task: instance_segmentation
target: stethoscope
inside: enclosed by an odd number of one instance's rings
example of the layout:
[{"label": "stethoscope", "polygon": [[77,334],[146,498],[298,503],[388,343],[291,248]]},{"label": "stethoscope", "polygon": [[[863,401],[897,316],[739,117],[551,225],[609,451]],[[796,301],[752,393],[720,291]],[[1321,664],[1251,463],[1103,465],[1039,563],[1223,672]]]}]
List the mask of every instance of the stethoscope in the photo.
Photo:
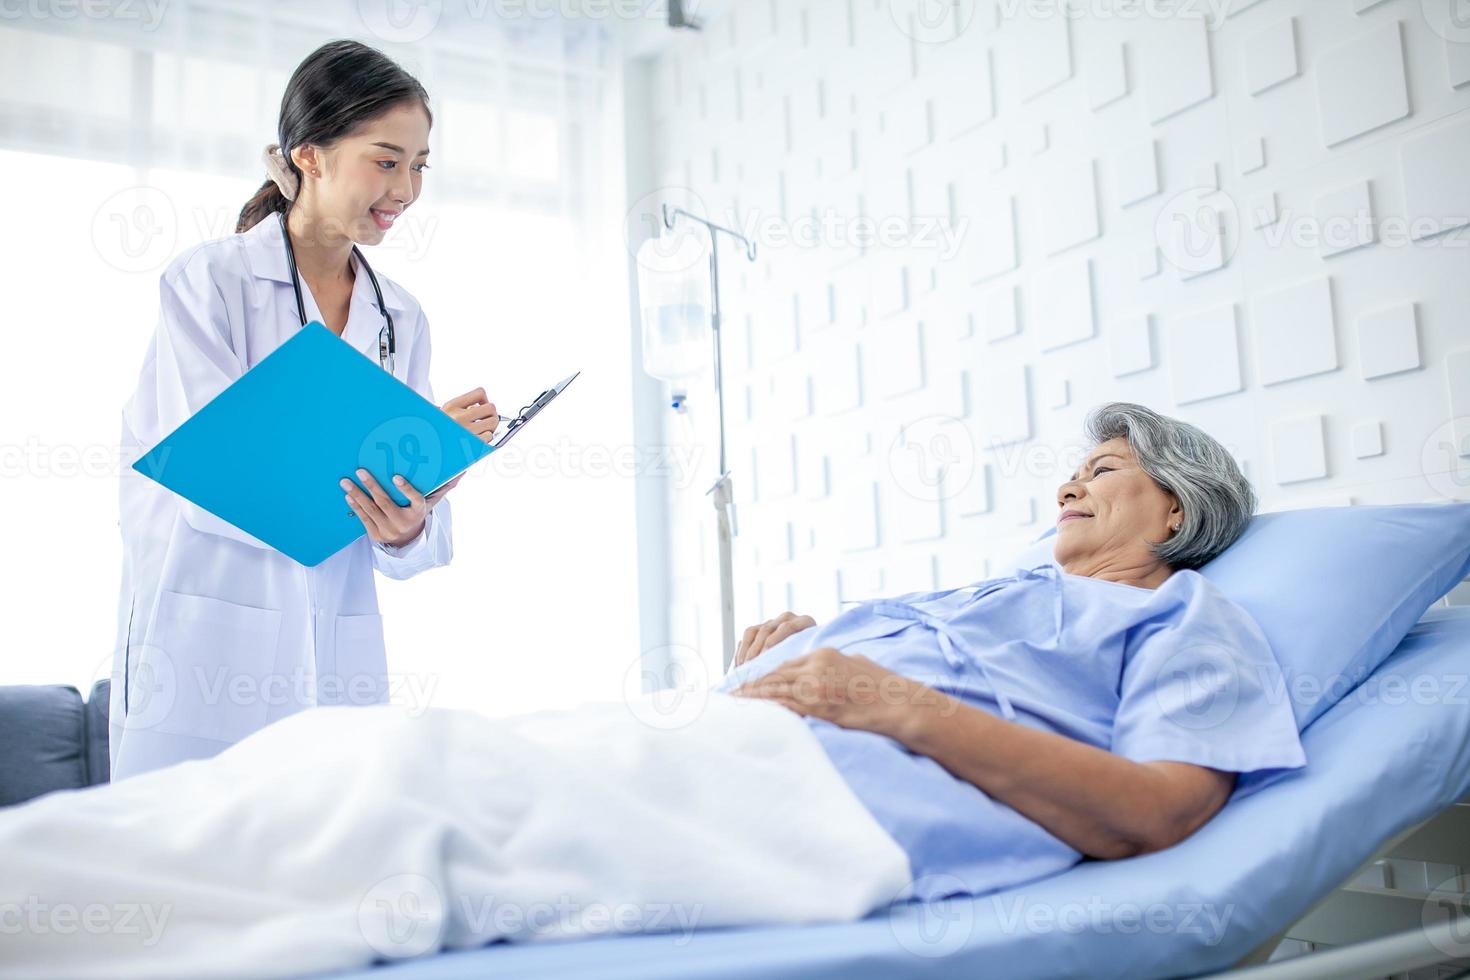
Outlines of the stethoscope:
[{"label": "stethoscope", "polygon": [[[354,243],[352,250],[362,268],[368,275],[375,295],[378,308],[385,321],[379,333],[379,353],[380,365],[392,375],[394,368],[394,356],[396,352],[396,340],[393,321],[386,309],[378,282],[366,259]],[[285,212],[280,212],[279,217],[301,326],[308,324],[294,252],[286,222]]]}]

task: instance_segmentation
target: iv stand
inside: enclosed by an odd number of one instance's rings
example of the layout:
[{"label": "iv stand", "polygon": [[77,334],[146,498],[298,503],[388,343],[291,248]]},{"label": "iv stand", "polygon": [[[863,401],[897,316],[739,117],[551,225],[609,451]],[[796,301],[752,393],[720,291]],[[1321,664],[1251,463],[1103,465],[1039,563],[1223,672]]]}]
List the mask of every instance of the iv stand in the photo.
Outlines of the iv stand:
[{"label": "iv stand", "polygon": [[719,477],[706,494],[711,495],[717,514],[717,525],[721,598],[720,605],[722,630],[723,668],[727,673],[732,663],[735,651],[732,540],[735,529],[735,520],[731,476],[727,467],[722,373],[721,314],[719,293],[717,233],[724,233],[744,244],[747,260],[754,262],[756,255],[755,244],[739,233],[677,208],[670,209],[666,203],[661,206],[664,227],[672,230],[679,215],[705,226],[710,236],[711,322],[714,352],[714,380],[718,417]]}]

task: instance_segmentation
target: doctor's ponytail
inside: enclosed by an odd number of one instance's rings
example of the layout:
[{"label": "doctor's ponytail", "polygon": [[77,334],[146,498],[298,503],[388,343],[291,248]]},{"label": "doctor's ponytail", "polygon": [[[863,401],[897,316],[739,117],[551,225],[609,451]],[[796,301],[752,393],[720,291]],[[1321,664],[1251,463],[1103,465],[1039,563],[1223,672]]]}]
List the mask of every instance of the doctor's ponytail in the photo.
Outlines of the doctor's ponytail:
[{"label": "doctor's ponytail", "polygon": [[[326,43],[307,56],[290,77],[282,99],[278,127],[281,161],[295,181],[287,181],[299,187],[303,175],[289,156],[291,147],[309,144],[325,148],[385,112],[406,101],[420,104],[433,124],[426,91],[419,81],[386,55],[367,45],[352,40],[337,40]],[[267,179],[241,210],[235,230],[243,233],[274,213],[287,213],[292,204],[274,178]]]},{"label": "doctor's ponytail", "polygon": [[274,213],[288,211],[289,203],[273,179],[267,179],[263,185],[245,205],[240,213],[235,231],[243,232],[257,224],[266,217]]}]

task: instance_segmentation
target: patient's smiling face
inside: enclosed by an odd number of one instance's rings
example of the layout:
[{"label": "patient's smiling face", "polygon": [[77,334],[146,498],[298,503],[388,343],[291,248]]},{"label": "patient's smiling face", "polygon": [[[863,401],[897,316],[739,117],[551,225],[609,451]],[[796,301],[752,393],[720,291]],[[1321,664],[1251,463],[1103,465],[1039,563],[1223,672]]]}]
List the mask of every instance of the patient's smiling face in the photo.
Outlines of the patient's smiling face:
[{"label": "patient's smiling face", "polygon": [[1118,437],[1095,446],[1071,479],[1059,487],[1057,495],[1059,523],[1054,546],[1054,558],[1065,572],[1154,589],[1172,573],[1172,569],[1152,554],[1149,544],[1166,540],[1172,534],[1171,528],[1183,520],[1183,512],[1175,496],[1162,488],[1140,467],[1126,438]]}]

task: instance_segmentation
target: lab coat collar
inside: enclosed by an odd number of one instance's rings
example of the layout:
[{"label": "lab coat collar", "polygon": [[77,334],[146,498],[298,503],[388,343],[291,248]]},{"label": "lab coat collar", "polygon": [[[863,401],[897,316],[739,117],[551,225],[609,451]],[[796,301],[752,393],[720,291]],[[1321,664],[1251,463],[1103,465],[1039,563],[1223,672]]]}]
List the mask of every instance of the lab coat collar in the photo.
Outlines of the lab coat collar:
[{"label": "lab coat collar", "polygon": [[[291,281],[280,219],[273,213],[242,233],[247,263],[253,275],[289,285]],[[409,308],[396,285],[375,269],[385,306],[395,315],[407,312]],[[364,301],[375,318],[379,316],[370,281],[364,276],[359,276],[354,283],[352,302],[354,306]]]}]

